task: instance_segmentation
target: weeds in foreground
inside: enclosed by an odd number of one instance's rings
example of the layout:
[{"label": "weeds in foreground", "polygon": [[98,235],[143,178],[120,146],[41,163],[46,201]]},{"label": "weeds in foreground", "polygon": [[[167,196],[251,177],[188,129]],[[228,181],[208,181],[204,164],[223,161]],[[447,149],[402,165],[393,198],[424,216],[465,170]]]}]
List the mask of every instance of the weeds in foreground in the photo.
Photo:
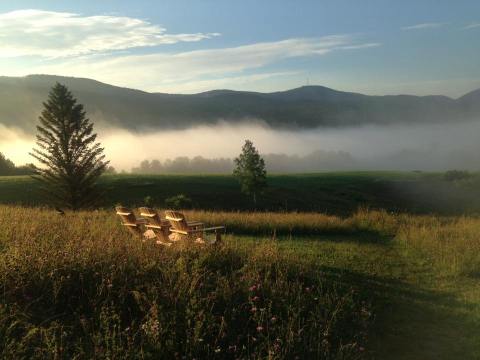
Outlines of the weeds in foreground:
[{"label": "weeds in foreground", "polygon": [[[280,251],[276,241],[251,242],[227,241],[223,247],[206,249],[192,248],[165,249],[135,240],[120,226],[112,211],[83,212],[61,216],[51,210],[0,206],[0,357],[5,358],[211,358],[364,358],[369,350],[369,330],[372,319],[372,295],[348,282],[325,277],[313,261],[297,258],[295,252]],[[215,213],[192,211],[188,213],[190,218],[213,224],[223,224],[239,233],[336,234],[358,234],[366,232],[388,237],[392,244],[398,245],[431,263],[440,274],[454,278],[461,276],[478,276],[480,267],[478,232],[480,228],[480,220],[472,217],[452,218],[387,213],[383,211],[362,210],[350,218],[303,213]]]},{"label": "weeds in foreground", "polygon": [[[369,303],[361,292],[353,288],[326,280],[313,264],[282,255],[274,240],[248,247],[238,247],[229,243],[217,248],[188,248],[166,249],[132,239],[118,224],[116,219],[101,212],[81,213],[59,216],[48,210],[2,207],[0,213],[2,230],[0,260],[0,356],[8,358],[110,358],[280,358],[362,358],[367,347],[368,331],[372,317]],[[12,217],[29,220],[16,225],[8,220]]]}]

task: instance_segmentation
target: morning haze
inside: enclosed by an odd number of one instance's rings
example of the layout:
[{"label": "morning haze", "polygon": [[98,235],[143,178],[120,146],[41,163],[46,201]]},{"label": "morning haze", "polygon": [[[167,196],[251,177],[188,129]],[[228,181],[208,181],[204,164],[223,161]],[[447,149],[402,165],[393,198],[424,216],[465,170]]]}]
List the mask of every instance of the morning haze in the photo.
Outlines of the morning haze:
[{"label": "morning haze", "polygon": [[[267,167],[274,172],[311,172],[329,170],[367,169],[372,170],[446,170],[453,168],[476,170],[479,166],[475,155],[479,149],[474,135],[478,130],[480,90],[473,91],[457,99],[440,96],[371,96],[334,90],[319,86],[309,86],[282,92],[271,93],[239,92],[219,90],[193,95],[155,94],[112,86],[87,79],[66,78],[50,76],[29,76],[25,78],[0,78],[5,97],[0,102],[0,118],[4,119],[3,152],[19,164],[28,162],[26,149],[32,146],[35,120],[38,116],[42,97],[52,82],[59,81],[68,84],[80,101],[87,104],[89,116],[95,122],[114,168],[127,171],[139,166],[139,160],[166,160],[178,157],[233,158],[244,138],[252,138],[267,158]],[[232,170],[228,167],[195,167],[195,171],[226,173]],[[124,151],[125,143],[133,147],[135,152]],[[184,139],[181,147],[175,146],[177,139]],[[20,100],[24,106],[17,106]]]}]

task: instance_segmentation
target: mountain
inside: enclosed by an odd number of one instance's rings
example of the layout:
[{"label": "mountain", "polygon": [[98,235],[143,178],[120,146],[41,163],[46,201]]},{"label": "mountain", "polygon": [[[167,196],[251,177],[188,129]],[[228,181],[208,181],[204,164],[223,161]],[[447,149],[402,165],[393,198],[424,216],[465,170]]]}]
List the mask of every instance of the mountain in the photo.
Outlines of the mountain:
[{"label": "mountain", "polygon": [[356,93],[339,91],[321,86],[306,86],[286,91],[267,93],[225,90],[217,90],[188,95],[153,93],[113,86],[89,79],[41,75],[32,75],[20,78],[0,77],[0,124],[19,127],[28,132],[34,132],[39,113],[51,87],[57,82],[65,84],[85,107],[89,116],[98,126],[109,127],[118,127],[139,131],[151,128],[160,129],[185,128],[203,124],[213,124],[221,120],[234,123],[243,121],[259,120],[274,128],[295,129],[305,129],[319,127],[330,127],[353,126],[371,124],[428,123],[455,121],[480,117],[480,89],[472,92],[456,100],[443,96],[411,96],[407,95],[387,96],[369,96]]},{"label": "mountain", "polygon": [[477,118],[480,111],[480,89],[479,89],[472,91],[459,98],[458,101],[461,105],[461,106],[469,117],[473,117],[477,116]]}]

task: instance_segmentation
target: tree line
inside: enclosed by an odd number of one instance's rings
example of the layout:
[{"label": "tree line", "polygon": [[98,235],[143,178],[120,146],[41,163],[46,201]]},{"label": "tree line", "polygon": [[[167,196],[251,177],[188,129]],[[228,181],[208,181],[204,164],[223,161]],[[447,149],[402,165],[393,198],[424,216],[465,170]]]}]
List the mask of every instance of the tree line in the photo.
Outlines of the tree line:
[{"label": "tree line", "polygon": [[[298,155],[276,154],[262,154],[265,164],[266,169],[270,172],[279,173],[295,173],[325,171],[348,170],[357,168],[361,168],[361,163],[349,153],[344,151],[328,151],[318,150],[303,156]],[[131,172],[136,174],[231,174],[236,166],[233,158],[205,158],[201,156],[189,157],[183,156],[172,159],[167,159],[163,161],[157,159],[153,160],[144,160],[137,166],[132,168]]]},{"label": "tree line", "polygon": [[9,159],[2,153],[0,151],[0,176],[26,175],[30,175],[33,174],[33,170],[31,165],[17,166]]}]

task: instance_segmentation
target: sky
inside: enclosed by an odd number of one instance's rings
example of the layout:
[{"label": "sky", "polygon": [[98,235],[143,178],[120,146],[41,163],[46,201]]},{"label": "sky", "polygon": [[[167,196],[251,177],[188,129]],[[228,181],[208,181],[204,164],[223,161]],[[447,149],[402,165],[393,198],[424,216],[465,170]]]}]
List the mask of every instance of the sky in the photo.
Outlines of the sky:
[{"label": "sky", "polygon": [[37,73],[91,78],[111,84],[152,92],[193,93],[215,89],[249,90],[266,92],[283,90],[306,85],[322,85],[340,90],[374,94],[413,94],[418,95],[439,94],[458,97],[480,86],[480,0],[348,0],[281,0],[231,1],[227,0],[99,1],[0,1],[0,76],[23,76]]}]

